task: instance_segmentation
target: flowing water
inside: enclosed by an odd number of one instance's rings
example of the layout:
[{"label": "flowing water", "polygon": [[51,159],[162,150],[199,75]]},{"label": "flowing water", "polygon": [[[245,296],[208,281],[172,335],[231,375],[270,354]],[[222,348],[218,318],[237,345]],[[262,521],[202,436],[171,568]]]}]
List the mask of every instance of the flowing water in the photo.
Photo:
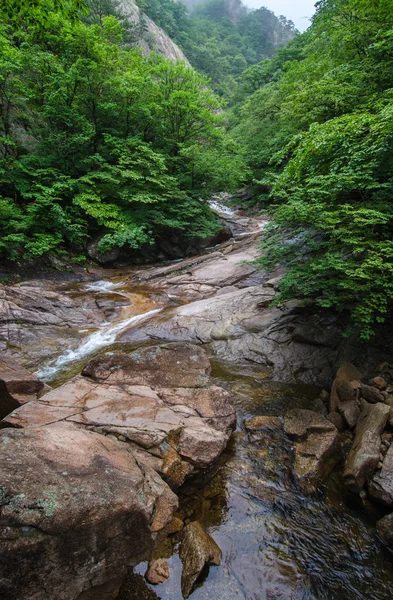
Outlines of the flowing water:
[{"label": "flowing water", "polygon": [[[244,420],[256,415],[284,415],[289,408],[310,406],[320,391],[309,386],[284,385],[273,381],[268,370],[260,367],[235,367],[212,359],[215,383],[230,390],[237,408],[238,426],[230,444],[217,465],[202,477],[188,483],[179,491],[180,505],[179,516],[187,522],[197,519],[206,526],[223,551],[221,567],[211,567],[190,598],[194,600],[386,600],[393,598],[393,565],[391,551],[378,539],[375,530],[376,515],[366,511],[345,493],[338,470],[323,489],[311,497],[305,497],[296,486],[291,467],[293,449],[281,430],[249,439],[243,427]],[[78,285],[72,293],[97,294],[110,292],[128,295],[130,303],[112,323],[105,323],[98,329],[81,333],[81,340],[42,367],[37,374],[49,381],[62,374],[62,381],[91,356],[116,342],[116,336],[127,327],[155,318],[165,306],[148,295],[127,289],[124,281],[113,280]],[[180,582],[181,564],[178,554],[179,539],[176,535],[167,540],[157,551],[157,556],[167,559],[172,577],[164,584],[155,587],[147,584],[142,576],[148,566],[142,562],[126,580],[118,600],[181,600]]]},{"label": "flowing water", "polygon": [[[367,513],[345,494],[338,473],[333,476],[326,487],[312,497],[306,497],[299,490],[293,478],[290,466],[293,449],[281,430],[256,437],[251,443],[243,428],[243,420],[256,415],[282,415],[291,407],[308,407],[318,391],[308,386],[283,385],[272,381],[268,371],[257,368],[238,368],[213,361],[213,374],[217,383],[231,390],[236,403],[238,414],[238,427],[231,444],[212,474],[188,484],[181,491],[180,517],[186,520],[199,520],[206,526],[223,551],[222,566],[210,568],[204,579],[190,597],[194,600],[386,600],[393,598],[393,576],[392,555],[375,534],[375,517]],[[142,578],[148,564],[139,565],[124,587],[118,600],[181,600],[180,582],[181,564],[178,554],[178,541],[175,535],[171,543],[166,542],[156,555],[167,559],[172,577],[163,585],[149,586]]]}]

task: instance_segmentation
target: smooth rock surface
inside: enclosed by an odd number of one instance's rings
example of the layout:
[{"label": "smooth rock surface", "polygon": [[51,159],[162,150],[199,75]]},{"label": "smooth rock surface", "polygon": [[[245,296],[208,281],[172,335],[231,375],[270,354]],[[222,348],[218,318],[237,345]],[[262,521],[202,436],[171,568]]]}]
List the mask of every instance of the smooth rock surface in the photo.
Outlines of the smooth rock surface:
[{"label": "smooth rock surface", "polygon": [[355,430],[355,435],[351,449],[345,463],[344,470],[344,481],[348,488],[355,493],[359,493],[365,483],[370,480],[379,462],[381,441],[381,434],[386,424],[389,415],[390,407],[381,403],[376,404],[364,406]]},{"label": "smooth rock surface", "polygon": [[[120,334],[120,341],[129,342],[156,339],[175,341],[188,341],[194,343],[209,343],[215,355],[225,360],[237,362],[252,362],[273,367],[274,375],[280,381],[330,384],[332,378],[334,365],[338,352],[330,346],[312,343],[312,338],[322,326],[330,327],[333,337],[337,334],[334,324],[324,323],[324,317],[309,315],[301,303],[294,302],[288,303],[281,308],[268,308],[276,292],[260,284],[196,301],[164,314],[159,318],[140,327]],[[293,338],[294,325],[299,324],[308,329],[308,343],[296,342]]]}]

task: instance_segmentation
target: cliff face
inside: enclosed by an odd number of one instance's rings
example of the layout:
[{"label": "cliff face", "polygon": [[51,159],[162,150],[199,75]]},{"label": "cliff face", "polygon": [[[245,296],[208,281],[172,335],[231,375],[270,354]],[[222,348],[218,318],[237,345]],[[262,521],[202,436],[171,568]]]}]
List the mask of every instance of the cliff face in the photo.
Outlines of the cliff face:
[{"label": "cliff face", "polygon": [[147,55],[153,51],[171,60],[181,60],[185,62],[189,65],[189,62],[181,50],[164,31],[153,22],[148,16],[144,14],[133,0],[122,0],[119,6],[120,10],[135,27],[138,39],[137,44],[141,48],[143,53]]}]

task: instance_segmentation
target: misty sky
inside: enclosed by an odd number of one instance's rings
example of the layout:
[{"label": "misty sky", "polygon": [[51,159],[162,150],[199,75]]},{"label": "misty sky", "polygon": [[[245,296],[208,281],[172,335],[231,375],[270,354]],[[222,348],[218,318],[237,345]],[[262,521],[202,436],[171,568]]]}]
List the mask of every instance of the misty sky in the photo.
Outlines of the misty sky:
[{"label": "misty sky", "polygon": [[316,0],[243,0],[244,4],[251,8],[260,8],[262,5],[266,7],[278,16],[282,14],[283,15],[294,22],[296,27],[300,31],[304,31],[308,27],[310,23],[308,19],[314,14],[314,4]]}]

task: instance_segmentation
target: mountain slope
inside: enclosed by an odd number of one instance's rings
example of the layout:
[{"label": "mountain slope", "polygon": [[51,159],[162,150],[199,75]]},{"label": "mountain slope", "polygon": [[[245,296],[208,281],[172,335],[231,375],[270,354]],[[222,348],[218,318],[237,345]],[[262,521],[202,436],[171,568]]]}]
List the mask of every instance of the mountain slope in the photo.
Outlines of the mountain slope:
[{"label": "mountain slope", "polygon": [[182,60],[189,64],[187,58],[177,44],[166,34],[164,30],[160,27],[149,17],[145,15],[136,3],[132,0],[122,0],[119,4],[119,9],[124,16],[134,25],[133,29],[140,33],[136,44],[141,47],[144,54],[148,55],[152,50],[168,59],[173,60]]},{"label": "mountain slope", "polygon": [[210,0],[193,8],[189,14],[185,4],[171,0],[137,0],[145,13],[159,26],[164,29],[181,48],[193,66],[203,73],[209,76],[216,91],[229,98],[233,90],[236,78],[249,66],[271,56],[279,47],[288,43],[296,34],[293,23],[283,17],[279,18],[266,8],[250,11],[242,4],[241,0]]}]

